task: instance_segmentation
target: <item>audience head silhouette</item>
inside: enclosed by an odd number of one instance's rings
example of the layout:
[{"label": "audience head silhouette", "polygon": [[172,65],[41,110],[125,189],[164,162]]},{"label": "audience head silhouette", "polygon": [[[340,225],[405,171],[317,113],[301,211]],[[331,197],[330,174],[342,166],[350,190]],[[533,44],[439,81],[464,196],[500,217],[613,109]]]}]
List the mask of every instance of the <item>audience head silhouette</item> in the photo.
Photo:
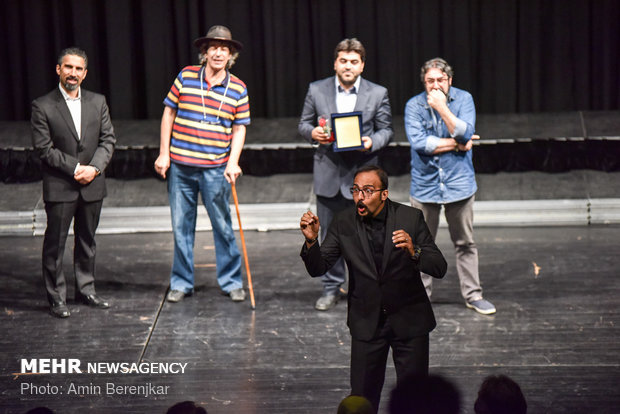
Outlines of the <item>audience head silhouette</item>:
[{"label": "audience head silhouette", "polygon": [[456,386],[446,379],[439,375],[432,374],[427,376],[423,375],[412,375],[406,376],[403,380],[398,382],[397,386],[392,391],[389,406],[389,414],[458,414],[460,410],[460,394]]},{"label": "audience head silhouette", "polygon": [[46,407],[36,407],[26,412],[26,414],[54,414],[54,412],[50,409]]},{"label": "audience head silhouette", "polygon": [[372,405],[369,400],[361,396],[355,396],[351,395],[342,400],[338,407],[337,414],[374,414],[375,412]]},{"label": "audience head silhouette", "polygon": [[207,414],[207,411],[203,407],[196,405],[196,403],[192,401],[185,401],[176,404],[169,408],[166,414]]},{"label": "audience head silhouette", "polygon": [[483,382],[478,392],[478,397],[475,403],[474,408],[476,414],[527,414],[527,404],[524,396],[518,384],[510,378],[504,375],[497,376],[488,376]]}]

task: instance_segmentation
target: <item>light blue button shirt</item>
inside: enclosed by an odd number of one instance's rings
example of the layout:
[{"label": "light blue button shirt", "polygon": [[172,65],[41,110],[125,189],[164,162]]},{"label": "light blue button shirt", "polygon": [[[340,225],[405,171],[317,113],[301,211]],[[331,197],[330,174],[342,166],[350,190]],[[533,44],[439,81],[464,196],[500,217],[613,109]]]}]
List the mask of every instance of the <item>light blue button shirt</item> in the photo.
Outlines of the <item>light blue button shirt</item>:
[{"label": "light blue button shirt", "polygon": [[439,154],[433,154],[441,139],[451,137],[463,144],[470,140],[475,131],[476,112],[472,95],[465,91],[451,86],[448,102],[448,107],[457,118],[456,127],[451,135],[439,114],[428,105],[426,92],[416,95],[407,102],[405,109],[405,128],[408,139],[411,145],[411,180],[410,195],[419,202],[444,204],[464,200],[475,194],[477,187],[472,159],[472,150],[465,152],[452,151]]}]

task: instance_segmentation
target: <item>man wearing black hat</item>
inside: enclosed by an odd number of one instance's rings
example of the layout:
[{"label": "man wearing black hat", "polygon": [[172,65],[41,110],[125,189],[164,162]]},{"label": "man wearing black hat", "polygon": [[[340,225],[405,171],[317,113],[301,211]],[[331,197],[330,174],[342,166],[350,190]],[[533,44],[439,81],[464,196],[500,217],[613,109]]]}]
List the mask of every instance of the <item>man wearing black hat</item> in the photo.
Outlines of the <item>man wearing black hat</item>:
[{"label": "man wearing black hat", "polygon": [[242,173],[238,163],[245,139],[246,127],[250,122],[249,104],[246,85],[229,71],[243,45],[232,38],[230,30],[223,26],[212,26],[206,36],[195,40],[194,44],[199,50],[200,66],[186,66],[178,75],[164,101],[165,106],[161,122],[160,153],[155,163],[155,170],[163,178],[168,178],[168,189],[175,245],[168,302],[178,302],[194,292],[194,269],[193,250],[199,192],[212,224],[216,256],[217,280],[223,292],[231,297],[232,301],[243,301],[245,297],[241,275],[241,261],[232,226],[229,204],[231,186]]}]

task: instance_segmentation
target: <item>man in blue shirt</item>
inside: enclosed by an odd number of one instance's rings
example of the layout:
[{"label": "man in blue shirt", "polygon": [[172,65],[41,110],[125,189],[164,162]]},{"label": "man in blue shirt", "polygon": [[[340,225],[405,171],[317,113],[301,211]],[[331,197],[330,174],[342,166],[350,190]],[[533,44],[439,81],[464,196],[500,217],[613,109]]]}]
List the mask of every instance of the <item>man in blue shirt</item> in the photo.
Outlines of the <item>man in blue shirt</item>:
[{"label": "man in blue shirt", "polygon": [[[477,188],[472,160],[472,140],[480,138],[474,132],[476,114],[472,96],[467,92],[452,86],[453,70],[443,58],[435,58],[426,62],[421,69],[421,79],[426,91],[408,100],[405,110],[405,129],[411,148],[411,178],[410,199],[412,206],[422,210],[431,234],[436,238],[440,212],[443,205],[451,238],[455,246],[457,271],[460,281],[461,292],[467,306],[483,314],[492,314],[496,312],[495,306],[483,298],[478,271],[478,252],[473,237],[473,202]],[[432,277],[421,274],[429,298],[432,292]]]}]

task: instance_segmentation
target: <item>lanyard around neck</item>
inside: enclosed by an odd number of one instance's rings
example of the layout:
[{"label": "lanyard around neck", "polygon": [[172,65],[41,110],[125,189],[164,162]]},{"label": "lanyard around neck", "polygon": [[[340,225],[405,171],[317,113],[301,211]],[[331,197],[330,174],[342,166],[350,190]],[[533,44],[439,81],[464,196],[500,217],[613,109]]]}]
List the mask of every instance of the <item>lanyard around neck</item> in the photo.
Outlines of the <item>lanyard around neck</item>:
[{"label": "lanyard around neck", "polygon": [[[230,80],[230,76],[229,74],[226,86],[223,97],[220,100],[220,104],[218,109],[218,113],[216,121],[207,121],[206,107],[205,103],[203,82],[205,75],[205,71],[206,65],[203,65],[200,72],[199,77],[200,75],[201,96],[203,113],[203,118],[201,122],[202,123],[214,124],[215,125],[220,124],[220,112],[222,108],[223,104],[223,99],[227,96],[227,92],[229,88]],[[208,88],[207,92],[213,88]]]}]

